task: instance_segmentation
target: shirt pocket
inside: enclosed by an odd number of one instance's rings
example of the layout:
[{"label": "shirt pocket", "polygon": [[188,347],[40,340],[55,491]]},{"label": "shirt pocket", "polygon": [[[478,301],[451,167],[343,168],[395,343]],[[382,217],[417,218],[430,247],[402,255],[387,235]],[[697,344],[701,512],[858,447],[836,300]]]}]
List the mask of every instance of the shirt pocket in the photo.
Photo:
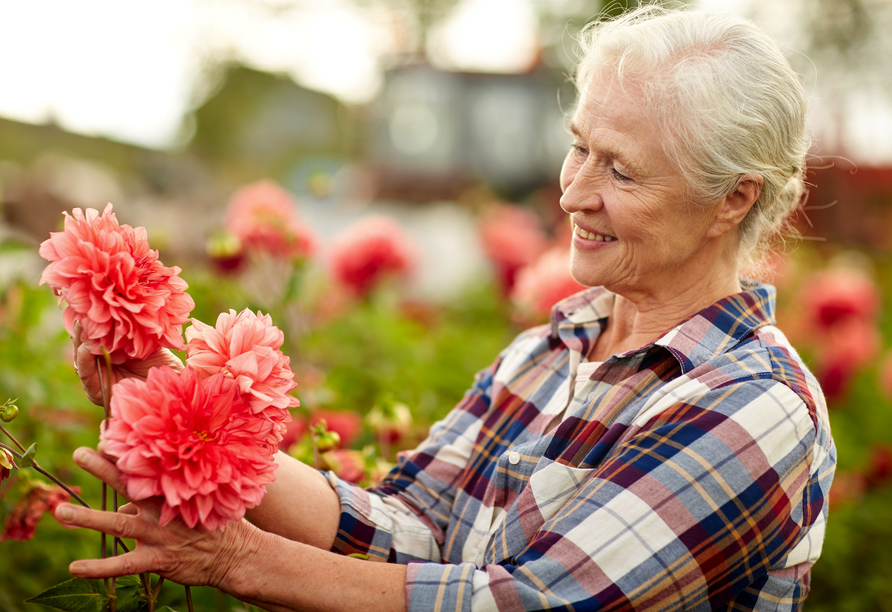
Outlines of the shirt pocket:
[{"label": "shirt pocket", "polygon": [[512,559],[528,547],[530,542],[542,528],[544,524],[557,514],[585,485],[596,469],[590,468],[574,468],[543,456],[538,462],[526,486],[505,514],[502,522],[493,532],[484,555],[484,563],[512,563]]}]

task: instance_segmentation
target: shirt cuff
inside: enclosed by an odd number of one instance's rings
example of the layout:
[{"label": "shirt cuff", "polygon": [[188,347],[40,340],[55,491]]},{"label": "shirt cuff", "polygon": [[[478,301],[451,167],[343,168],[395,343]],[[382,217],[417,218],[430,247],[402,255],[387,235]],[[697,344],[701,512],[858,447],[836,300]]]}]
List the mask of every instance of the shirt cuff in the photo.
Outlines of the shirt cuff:
[{"label": "shirt cuff", "polygon": [[439,562],[441,558],[440,549],[429,527],[396,496],[382,496],[339,478],[331,472],[323,473],[339,497],[341,510],[338,531],[332,548],[333,552],[348,555],[356,553],[367,555],[370,560],[400,563],[407,563],[418,560]]}]

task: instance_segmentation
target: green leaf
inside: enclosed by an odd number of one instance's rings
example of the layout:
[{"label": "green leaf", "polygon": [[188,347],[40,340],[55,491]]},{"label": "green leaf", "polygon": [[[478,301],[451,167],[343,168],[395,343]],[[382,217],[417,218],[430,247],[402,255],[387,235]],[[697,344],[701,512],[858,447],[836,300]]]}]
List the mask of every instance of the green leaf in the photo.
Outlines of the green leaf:
[{"label": "green leaf", "polygon": [[33,463],[36,455],[37,449],[37,444],[33,443],[23,454],[20,460],[20,468],[22,469],[30,467]]},{"label": "green leaf", "polygon": [[[109,610],[109,599],[105,584],[103,580],[73,579],[57,585],[32,598],[25,602],[39,604],[68,612],[104,612]],[[116,599],[116,612],[141,612],[147,609],[148,603],[142,595],[140,580],[133,575],[116,579],[115,595]]]}]

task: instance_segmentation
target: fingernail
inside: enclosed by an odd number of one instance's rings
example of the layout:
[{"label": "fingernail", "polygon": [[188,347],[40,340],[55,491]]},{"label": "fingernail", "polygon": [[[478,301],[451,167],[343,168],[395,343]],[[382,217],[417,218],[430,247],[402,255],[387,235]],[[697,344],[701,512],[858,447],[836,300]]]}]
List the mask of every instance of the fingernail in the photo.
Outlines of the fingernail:
[{"label": "fingernail", "polygon": [[75,450],[72,455],[73,459],[78,465],[82,465],[86,463],[89,459],[90,453],[88,449],[84,447],[80,447]]},{"label": "fingernail", "polygon": [[69,505],[60,505],[55,512],[55,517],[59,520],[64,522],[70,520],[74,517],[74,508]]},{"label": "fingernail", "polygon": [[82,573],[86,569],[84,564],[78,561],[74,561],[69,566],[69,571],[71,574],[75,574]]}]

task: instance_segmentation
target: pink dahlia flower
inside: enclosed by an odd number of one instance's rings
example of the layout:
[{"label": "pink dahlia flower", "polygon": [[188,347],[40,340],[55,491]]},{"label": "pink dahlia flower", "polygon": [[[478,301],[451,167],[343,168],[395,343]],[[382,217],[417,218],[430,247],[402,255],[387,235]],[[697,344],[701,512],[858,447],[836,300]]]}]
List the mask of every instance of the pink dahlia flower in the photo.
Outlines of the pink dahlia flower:
[{"label": "pink dahlia flower", "polygon": [[505,295],[509,295],[515,283],[517,273],[524,267],[533,263],[548,247],[548,240],[537,216],[533,213],[516,205],[506,204],[493,204],[485,211],[479,221],[478,227],[485,252],[493,263],[500,285]]},{"label": "pink dahlia flower", "polygon": [[39,254],[51,262],[41,275],[40,284],[48,284],[67,305],[63,314],[65,329],[73,336],[75,321],[81,321],[83,342],[93,354],[102,354],[103,347],[109,352],[113,363],[122,363],[132,358],[145,359],[160,348],[183,349],[182,328],[194,306],[193,300],[185,291],[188,286],[179,276],[179,267],[164,267],[158,259],[158,253],[149,248],[145,229],[119,225],[109,203],[101,215],[96,210],[75,208],[70,216],[65,212],[64,231],[51,233],[49,238],[40,245]]},{"label": "pink dahlia flower", "polygon": [[190,528],[200,523],[209,530],[221,529],[230,521],[241,520],[246,510],[259,504],[265,492],[265,485],[273,482],[276,465],[265,442],[273,423],[254,417],[246,398],[235,381],[221,374],[203,378],[197,370],[187,367],[180,374],[171,368],[152,368],[145,381],[127,378],[117,384],[111,404],[112,419],[101,435],[107,453],[116,459],[128,497],[134,501],[156,496],[164,496],[160,520],[163,526],[179,515]]},{"label": "pink dahlia flower", "polygon": [[295,212],[297,204],[294,198],[276,183],[270,180],[263,180],[243,187],[234,193],[230,200],[225,223],[226,229],[237,237],[243,247],[259,251],[266,252],[278,257],[293,259],[299,259],[311,257],[316,249],[316,239],[309,227],[298,219]]},{"label": "pink dahlia flower", "polygon": [[384,279],[389,276],[405,276],[414,266],[414,255],[412,246],[400,226],[390,219],[382,217],[369,217],[360,221],[336,238],[331,245],[330,254],[332,274],[337,281],[358,296],[366,296]]},{"label": "pink dahlia flower", "polygon": [[286,425],[291,419],[289,408],[299,406],[299,401],[289,392],[297,386],[290,365],[290,360],[280,349],[284,341],[284,333],[273,325],[270,316],[252,312],[247,309],[238,314],[233,310],[219,315],[214,328],[193,318],[193,325],[186,330],[187,344],[187,365],[206,377],[220,373],[236,381],[240,390],[246,397],[251,413],[271,423],[272,427],[268,440],[272,450],[276,448],[286,432]]},{"label": "pink dahlia flower", "polygon": [[572,277],[570,270],[570,250],[565,247],[554,247],[545,253],[534,263],[522,269],[518,274],[511,296],[511,301],[523,319],[533,323],[547,319],[554,304],[586,288]]}]

